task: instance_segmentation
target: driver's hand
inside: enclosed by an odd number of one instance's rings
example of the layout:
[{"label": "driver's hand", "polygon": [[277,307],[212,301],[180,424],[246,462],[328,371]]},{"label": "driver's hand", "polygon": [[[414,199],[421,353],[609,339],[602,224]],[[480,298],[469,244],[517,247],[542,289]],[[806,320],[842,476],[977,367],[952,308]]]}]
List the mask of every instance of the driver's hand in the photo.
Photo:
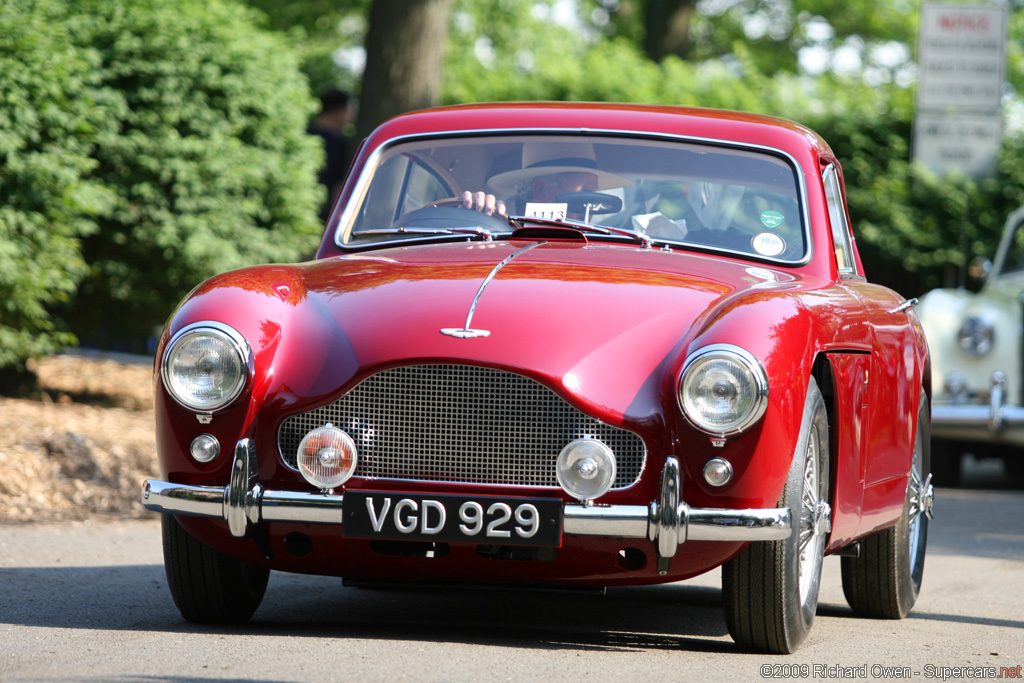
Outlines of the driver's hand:
[{"label": "driver's hand", "polygon": [[463,207],[477,211],[489,216],[497,214],[502,216],[506,216],[506,206],[504,202],[497,199],[493,194],[486,194],[481,191],[474,193],[467,190],[463,195]]}]

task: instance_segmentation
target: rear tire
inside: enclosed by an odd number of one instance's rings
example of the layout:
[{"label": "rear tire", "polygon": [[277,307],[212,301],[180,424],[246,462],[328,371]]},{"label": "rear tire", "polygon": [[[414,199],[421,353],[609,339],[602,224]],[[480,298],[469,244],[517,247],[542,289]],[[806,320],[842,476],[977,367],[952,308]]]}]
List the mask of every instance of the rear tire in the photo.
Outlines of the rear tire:
[{"label": "rear tire", "polygon": [[809,384],[803,415],[801,431],[785,488],[779,503],[779,507],[789,507],[793,513],[793,533],[785,540],[754,542],[723,566],[723,597],[727,627],[734,640],[742,649],[764,653],[782,654],[794,652],[810,631],[817,606],[824,552],[831,516],[827,502],[829,481],[829,439],[825,404],[813,378]]},{"label": "rear tire", "polygon": [[163,546],[166,576],[173,600],[184,618],[190,622],[202,624],[236,624],[248,621],[261,602],[266,590],[270,570],[232,558],[201,543],[185,531],[173,516],[165,514],[162,518]]},{"label": "rear tire", "polygon": [[915,603],[921,587],[926,550],[927,530],[931,507],[930,448],[930,414],[927,397],[922,391],[912,464],[903,513],[896,525],[874,533],[860,541],[860,553],[858,557],[842,557],[841,565],[843,590],[848,603],[857,615],[874,618],[903,619]]}]

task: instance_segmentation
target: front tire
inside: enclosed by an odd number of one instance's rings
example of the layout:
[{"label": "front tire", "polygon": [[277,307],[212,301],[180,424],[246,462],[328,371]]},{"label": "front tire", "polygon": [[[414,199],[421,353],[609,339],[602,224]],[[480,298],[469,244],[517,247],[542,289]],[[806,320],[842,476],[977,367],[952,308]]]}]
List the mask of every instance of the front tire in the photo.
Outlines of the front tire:
[{"label": "front tire", "polygon": [[859,557],[842,557],[841,565],[843,590],[848,603],[857,615],[874,618],[897,619],[905,617],[915,603],[920,590],[926,551],[927,530],[933,495],[930,470],[930,414],[927,397],[922,391],[911,468],[903,512],[896,525],[877,532],[861,540]]},{"label": "front tire", "polygon": [[173,600],[184,618],[190,622],[202,624],[236,624],[248,621],[261,602],[266,590],[270,570],[232,558],[203,544],[185,531],[173,516],[165,514],[162,518],[163,548],[167,580]]},{"label": "front tire", "polygon": [[727,627],[734,640],[742,649],[764,653],[782,654],[794,652],[810,631],[816,611],[824,553],[831,516],[828,500],[829,465],[829,440],[825,403],[813,378],[809,383],[799,438],[787,482],[778,506],[793,510],[794,531],[786,540],[754,542],[723,566],[723,597]]}]

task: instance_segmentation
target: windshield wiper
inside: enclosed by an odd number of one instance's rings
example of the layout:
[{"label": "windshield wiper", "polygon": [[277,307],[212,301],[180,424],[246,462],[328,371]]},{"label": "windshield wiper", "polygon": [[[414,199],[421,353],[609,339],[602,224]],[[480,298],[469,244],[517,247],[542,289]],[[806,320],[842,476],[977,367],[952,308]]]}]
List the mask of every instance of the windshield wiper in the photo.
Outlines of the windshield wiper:
[{"label": "windshield wiper", "polygon": [[439,235],[462,234],[482,237],[484,241],[492,241],[492,231],[481,226],[473,226],[471,227],[435,228],[417,227],[404,227],[364,230],[356,232],[353,236],[406,234],[413,235]]},{"label": "windshield wiper", "polygon": [[[552,219],[522,216],[510,216],[509,221],[522,228],[525,223],[536,223],[545,225],[569,227],[584,232],[589,232],[598,234],[623,236],[641,244],[645,250],[653,247],[654,242],[649,236],[624,229],[602,226],[569,219]],[[667,242],[663,243],[667,248]]]}]

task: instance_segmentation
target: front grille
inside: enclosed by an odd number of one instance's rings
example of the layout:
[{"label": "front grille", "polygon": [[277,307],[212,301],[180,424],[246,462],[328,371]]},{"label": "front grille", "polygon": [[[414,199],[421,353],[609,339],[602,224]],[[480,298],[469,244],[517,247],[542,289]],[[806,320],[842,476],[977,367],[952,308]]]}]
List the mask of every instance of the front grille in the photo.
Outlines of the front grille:
[{"label": "front grille", "polygon": [[312,429],[330,423],[350,434],[360,452],[355,477],[545,487],[556,487],[555,461],[562,448],[573,439],[595,438],[609,446],[616,456],[617,472],[613,488],[626,488],[639,479],[647,449],[637,434],[604,423],[577,410],[546,387],[521,375],[489,368],[455,365],[424,365],[393,368],[367,378],[347,394],[331,404],[286,419],[279,430],[278,443],[283,460],[294,469],[299,441]]}]

